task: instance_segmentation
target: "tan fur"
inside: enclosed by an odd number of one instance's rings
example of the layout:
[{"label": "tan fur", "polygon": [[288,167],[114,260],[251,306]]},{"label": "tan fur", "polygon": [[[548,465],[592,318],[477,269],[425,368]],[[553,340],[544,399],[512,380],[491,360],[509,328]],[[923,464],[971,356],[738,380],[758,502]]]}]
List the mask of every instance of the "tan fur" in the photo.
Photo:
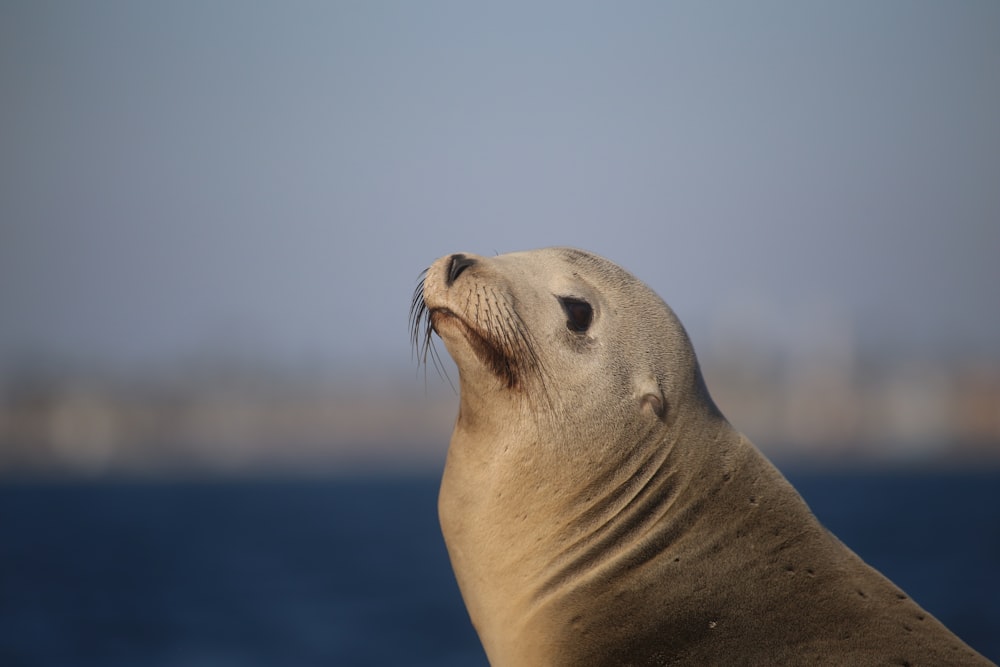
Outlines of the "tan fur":
[{"label": "tan fur", "polygon": [[[422,306],[459,368],[460,406],[440,491],[439,510],[444,537],[464,601],[491,663],[497,666],[566,665],[771,664],[989,664],[823,528],[784,477],[719,413],[707,392],[689,338],[669,307],[650,289],[613,263],[591,254],[565,247],[484,258],[466,254],[472,264],[449,283],[450,256],[439,259],[428,271],[422,286]],[[593,322],[585,333],[570,332],[558,296],[587,300],[593,308]]]}]

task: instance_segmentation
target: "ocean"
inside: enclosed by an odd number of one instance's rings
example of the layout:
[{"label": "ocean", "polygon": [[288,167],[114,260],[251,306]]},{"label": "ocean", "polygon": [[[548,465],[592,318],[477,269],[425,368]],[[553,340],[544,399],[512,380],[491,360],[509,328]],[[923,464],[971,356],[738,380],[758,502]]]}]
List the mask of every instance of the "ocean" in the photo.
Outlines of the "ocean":
[{"label": "ocean", "polygon": [[[487,664],[454,582],[436,519],[437,476],[372,476],[355,478],[164,481],[0,481],[0,665],[59,667],[297,667],[343,665],[477,666]],[[792,472],[787,474],[826,526],[975,648],[994,661],[1000,660],[1000,472]]]}]

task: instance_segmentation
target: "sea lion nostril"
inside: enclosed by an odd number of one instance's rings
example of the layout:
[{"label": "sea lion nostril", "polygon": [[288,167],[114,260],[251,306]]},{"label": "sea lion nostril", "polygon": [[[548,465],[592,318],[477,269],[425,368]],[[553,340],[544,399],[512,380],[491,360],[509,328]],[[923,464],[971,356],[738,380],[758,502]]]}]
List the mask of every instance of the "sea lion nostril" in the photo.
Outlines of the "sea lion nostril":
[{"label": "sea lion nostril", "polygon": [[446,284],[450,287],[457,278],[469,267],[475,264],[476,260],[459,253],[452,255],[449,263]]}]

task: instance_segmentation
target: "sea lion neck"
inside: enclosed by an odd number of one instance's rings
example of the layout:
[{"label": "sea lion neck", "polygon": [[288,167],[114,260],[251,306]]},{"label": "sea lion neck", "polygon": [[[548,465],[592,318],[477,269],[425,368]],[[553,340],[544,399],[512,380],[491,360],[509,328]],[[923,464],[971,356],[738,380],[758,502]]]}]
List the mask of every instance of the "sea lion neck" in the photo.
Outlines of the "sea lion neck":
[{"label": "sea lion neck", "polygon": [[[693,419],[679,419],[671,429],[658,432],[641,446],[617,454],[617,460],[595,472],[590,479],[577,481],[579,491],[568,496],[564,510],[559,558],[553,564],[541,593],[553,592],[567,584],[572,588],[574,575],[587,572],[589,576],[602,569],[619,567],[626,562],[630,565],[670,547],[684,525],[703,509],[705,480],[727,481],[732,478],[732,467],[738,466],[742,447],[739,434],[722,418],[709,424]],[[692,433],[714,433],[713,437],[692,440]],[[704,446],[691,446],[694,441]]]},{"label": "sea lion neck", "polygon": [[[638,571],[684,538],[690,523],[706,523],[704,515],[725,516],[726,510],[705,502],[704,486],[709,479],[721,487],[734,476],[724,467],[739,465],[740,437],[723,419],[707,426],[694,415],[678,418],[671,428],[650,432],[645,440],[630,450],[580,456],[546,449],[536,442],[532,450],[511,439],[485,443],[456,429],[452,441],[441,489],[439,510],[459,584],[478,631],[492,658],[523,648],[536,657],[566,634],[550,625],[557,618],[572,626],[562,615],[568,601],[600,597],[627,573]],[[701,449],[692,446],[691,434],[702,432],[711,427],[716,436]],[[500,636],[521,637],[514,645]],[[482,582],[490,582],[490,593],[485,593]],[[525,664],[516,656],[508,664]]]},{"label": "sea lion neck", "polygon": [[[488,440],[483,438],[483,424],[460,419],[452,438],[442,488],[442,500],[451,496],[462,499],[457,507],[442,505],[442,521],[448,531],[460,520],[473,532],[480,526],[489,526],[488,535],[475,543],[497,553],[487,542],[509,528],[513,532],[499,540],[512,563],[520,561],[519,549],[531,554],[533,575],[521,571],[524,587],[538,600],[570,580],[583,564],[615,559],[620,543],[627,537],[648,532],[658,523],[702,496],[699,487],[707,478],[725,478],[741,445],[740,435],[719,415],[695,409],[677,415],[669,427],[654,428],[631,442],[609,442],[606,446],[568,450],[562,442],[554,444],[540,439],[536,430],[524,423],[493,432]],[[507,518],[524,515],[539,517],[530,524],[511,525]],[[703,433],[715,433],[712,439],[692,437]]]}]

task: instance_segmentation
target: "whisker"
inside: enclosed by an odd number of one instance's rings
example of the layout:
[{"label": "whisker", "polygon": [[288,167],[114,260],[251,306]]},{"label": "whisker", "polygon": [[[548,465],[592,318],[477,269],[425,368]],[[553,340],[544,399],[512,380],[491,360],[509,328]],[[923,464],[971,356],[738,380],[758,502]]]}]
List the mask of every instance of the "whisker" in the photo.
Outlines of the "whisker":
[{"label": "whisker", "polygon": [[410,332],[410,339],[415,351],[419,348],[419,336],[420,324],[427,314],[426,305],[424,299],[423,288],[424,282],[428,269],[424,269],[418,277],[418,282],[413,295],[411,302],[408,321]]},{"label": "whisker", "polygon": [[412,355],[417,358],[418,368],[423,366],[425,390],[426,392],[428,357],[440,377],[447,381],[453,392],[458,393],[454,383],[448,374],[433,341],[433,327],[430,317],[430,313],[424,300],[423,287],[427,269],[420,273],[411,302],[408,321],[412,348]]}]

